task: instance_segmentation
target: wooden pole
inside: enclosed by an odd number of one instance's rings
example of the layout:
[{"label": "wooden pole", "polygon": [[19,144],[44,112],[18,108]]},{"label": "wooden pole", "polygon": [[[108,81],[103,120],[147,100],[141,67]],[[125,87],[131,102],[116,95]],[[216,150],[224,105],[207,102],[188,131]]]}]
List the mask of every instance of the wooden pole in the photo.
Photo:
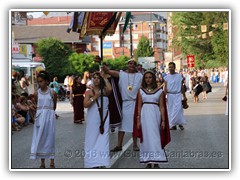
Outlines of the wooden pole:
[{"label": "wooden pole", "polygon": [[[99,36],[100,40],[100,56],[101,60],[99,64],[100,65],[100,69],[101,71],[101,67],[103,59],[103,40],[102,35]],[[103,119],[103,80],[100,81],[101,93],[101,115],[100,113],[101,116],[102,121]]]}]

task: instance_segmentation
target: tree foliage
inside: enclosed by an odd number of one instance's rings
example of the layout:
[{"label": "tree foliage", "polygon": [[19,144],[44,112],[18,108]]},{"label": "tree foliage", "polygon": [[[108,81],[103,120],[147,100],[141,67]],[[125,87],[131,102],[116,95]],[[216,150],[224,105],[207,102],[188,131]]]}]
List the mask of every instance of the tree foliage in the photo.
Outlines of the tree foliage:
[{"label": "tree foliage", "polygon": [[110,69],[119,70],[117,71],[121,70],[125,70],[126,68],[127,61],[131,58],[126,56],[121,56],[121,57],[113,59],[104,59],[103,62],[104,62],[108,65]]},{"label": "tree foliage", "polygon": [[[172,24],[174,28],[173,31],[175,35],[173,38],[173,46],[181,49],[181,50],[185,57],[189,54],[194,54],[196,62],[195,61],[196,67],[203,67],[210,68],[220,66],[226,66],[228,63],[228,31],[223,30],[223,23],[228,23],[228,12],[174,12],[172,16]],[[207,27],[206,38],[202,38],[201,25],[206,25]],[[219,27],[213,27],[212,24],[217,24]],[[209,36],[209,32],[213,32],[213,36]]]},{"label": "tree foliage", "polygon": [[95,60],[95,56],[93,55],[88,55],[81,53],[79,54],[75,52],[74,54],[73,52],[69,58],[69,59],[72,65],[73,70],[77,73],[83,75],[84,71],[94,72],[95,71],[99,70],[99,64],[94,61]]},{"label": "tree foliage", "polygon": [[[94,61],[95,59],[96,58],[92,55],[90,55],[74,53],[69,57],[69,59],[72,65],[73,70],[77,73],[82,75],[84,72],[85,71],[94,72],[99,70],[99,64]],[[121,56],[121,57],[113,59],[103,59],[103,63],[106,63],[109,67],[111,69],[118,70],[122,70],[126,68],[127,61],[131,58],[125,56]]]},{"label": "tree foliage", "polygon": [[150,42],[148,38],[144,36],[142,36],[138,44],[135,56],[138,60],[138,57],[149,57],[153,56],[153,50],[151,46],[150,47]]},{"label": "tree foliage", "polygon": [[48,39],[43,39],[36,42],[37,49],[36,49],[38,54],[42,57],[43,57],[43,62],[45,65],[47,71],[53,76],[62,76],[68,73],[70,68],[70,63],[68,60],[69,55],[72,53],[72,50],[65,44],[61,41],[55,38],[46,38]]}]

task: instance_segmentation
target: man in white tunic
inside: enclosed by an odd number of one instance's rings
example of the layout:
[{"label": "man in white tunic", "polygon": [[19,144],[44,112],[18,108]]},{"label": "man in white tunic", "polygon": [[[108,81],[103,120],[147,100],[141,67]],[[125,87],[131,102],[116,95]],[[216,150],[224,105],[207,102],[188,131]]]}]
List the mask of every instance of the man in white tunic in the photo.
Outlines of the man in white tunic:
[{"label": "man in white tunic", "polygon": [[[118,142],[117,146],[113,149],[111,150],[112,152],[121,151],[122,149],[123,137],[124,139],[125,132],[129,132],[131,133],[133,132],[134,112],[136,100],[137,93],[140,88],[142,79],[142,74],[136,71],[137,62],[133,59],[129,59],[127,66],[127,71],[122,71],[122,69],[119,73],[118,71],[110,70],[105,66],[103,68],[104,72],[108,74],[115,77],[119,77],[119,88],[122,98],[123,102],[122,107],[122,116],[123,114],[121,125],[118,132]],[[133,147],[135,151],[139,151],[139,149],[137,145],[137,137],[133,137]]]},{"label": "man in white tunic", "polygon": [[166,80],[167,90],[167,106],[169,122],[169,125],[172,131],[177,129],[176,125],[179,125],[179,127],[182,131],[184,129],[183,125],[186,124],[186,121],[183,114],[182,101],[182,97],[183,95],[183,100],[187,101],[183,84],[184,79],[181,74],[175,72],[175,70],[176,66],[174,62],[171,62],[168,64],[170,73],[166,76],[164,78],[165,82]]}]

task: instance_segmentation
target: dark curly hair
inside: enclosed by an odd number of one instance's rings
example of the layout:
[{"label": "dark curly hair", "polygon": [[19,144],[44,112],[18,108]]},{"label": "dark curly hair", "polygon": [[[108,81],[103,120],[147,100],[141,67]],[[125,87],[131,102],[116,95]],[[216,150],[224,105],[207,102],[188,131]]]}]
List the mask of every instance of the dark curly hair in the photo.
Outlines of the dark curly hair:
[{"label": "dark curly hair", "polygon": [[156,75],[151,71],[146,71],[143,76],[142,81],[142,85],[141,83],[142,88],[145,88],[143,89],[147,88],[147,83],[146,85],[145,78],[146,74],[151,74],[152,76],[152,88],[155,89],[157,88]]},{"label": "dark curly hair", "polygon": [[50,79],[50,74],[46,71],[40,71],[38,74],[37,78],[41,78],[46,81],[48,81],[48,85],[49,84],[51,80]]}]

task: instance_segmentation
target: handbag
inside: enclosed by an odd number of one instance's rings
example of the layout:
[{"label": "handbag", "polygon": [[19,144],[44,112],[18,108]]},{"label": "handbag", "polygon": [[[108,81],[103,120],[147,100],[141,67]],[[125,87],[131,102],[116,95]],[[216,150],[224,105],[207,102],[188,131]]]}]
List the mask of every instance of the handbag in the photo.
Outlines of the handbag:
[{"label": "handbag", "polygon": [[183,109],[187,109],[189,107],[186,100],[182,100],[182,105]]},{"label": "handbag", "polygon": [[225,96],[221,99],[224,101],[227,101],[227,96]]}]

